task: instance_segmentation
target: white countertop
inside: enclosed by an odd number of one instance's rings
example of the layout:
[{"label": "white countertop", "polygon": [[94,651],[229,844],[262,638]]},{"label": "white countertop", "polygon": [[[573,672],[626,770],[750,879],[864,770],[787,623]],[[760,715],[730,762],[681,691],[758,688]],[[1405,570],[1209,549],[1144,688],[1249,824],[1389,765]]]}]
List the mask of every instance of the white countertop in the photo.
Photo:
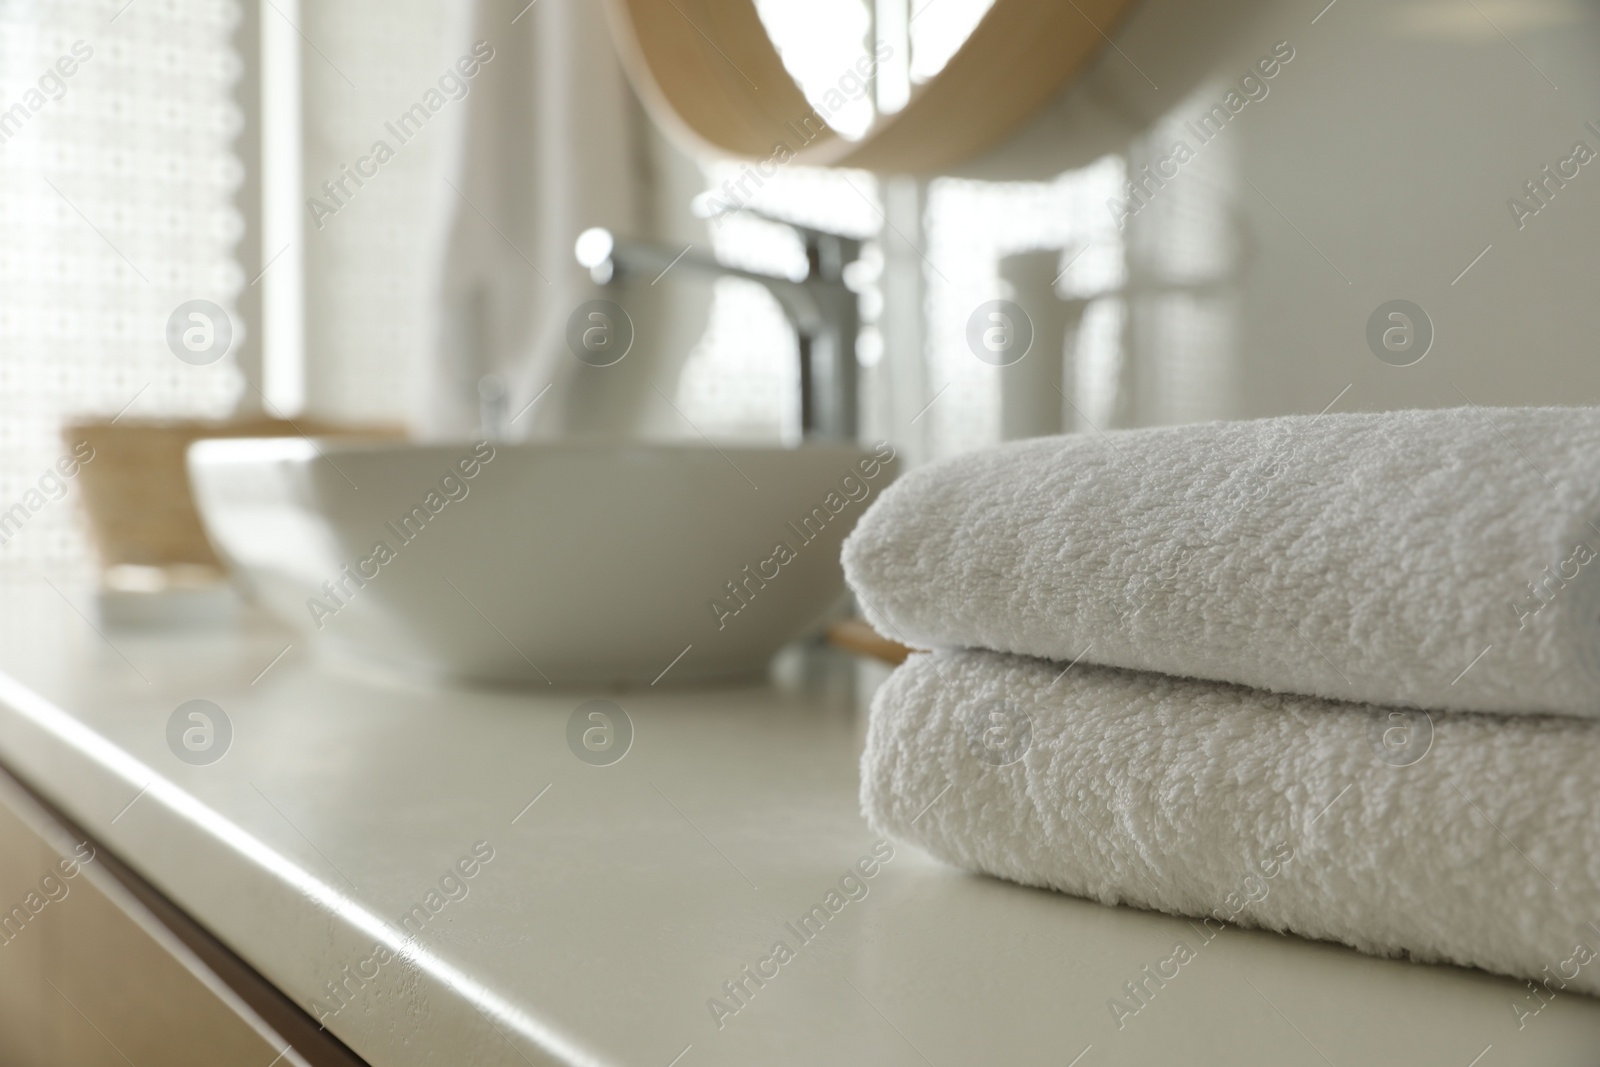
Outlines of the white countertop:
[{"label": "white countertop", "polygon": [[[856,704],[877,668],[812,660],[810,683],[757,688],[494,692],[433,690],[330,671],[297,639],[263,623],[184,634],[98,631],[53,591],[0,589],[0,760],[139,870],[303,1006],[381,943],[401,945],[400,917],[483,840],[494,854],[424,926],[405,957],[391,960],[326,1025],[375,1066],[430,1064],[812,1065],[1113,1064],[1592,1065],[1600,1044],[1600,1001],[1563,993],[1518,1030],[1521,984],[1471,971],[1371,959],[1340,947],[1231,928],[1204,944],[1185,921],[1018,887],[946,868],[904,845],[807,944],[788,930],[875,844],[856,802],[863,711]],[[630,712],[637,733],[627,757],[606,768],[580,762],[565,742],[571,711],[590,697],[608,696]],[[208,767],[184,764],[167,748],[166,722],[178,704],[201,697],[222,706],[235,729],[227,756]],[[1120,1031],[1107,1002],[1182,939],[1197,953]],[[756,969],[780,939],[795,951],[720,1029],[706,1003],[747,965]]]}]

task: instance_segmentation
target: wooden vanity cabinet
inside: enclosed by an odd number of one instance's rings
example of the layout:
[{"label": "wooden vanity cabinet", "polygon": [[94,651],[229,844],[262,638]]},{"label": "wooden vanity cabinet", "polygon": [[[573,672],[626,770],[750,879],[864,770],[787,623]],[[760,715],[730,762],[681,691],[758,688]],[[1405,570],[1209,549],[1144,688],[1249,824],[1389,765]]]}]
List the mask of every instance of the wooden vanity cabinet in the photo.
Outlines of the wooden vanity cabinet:
[{"label": "wooden vanity cabinet", "polygon": [[0,772],[0,1067],[274,1067],[329,1064],[351,1067],[361,1062],[253,971],[103,849],[78,834],[11,777]]}]

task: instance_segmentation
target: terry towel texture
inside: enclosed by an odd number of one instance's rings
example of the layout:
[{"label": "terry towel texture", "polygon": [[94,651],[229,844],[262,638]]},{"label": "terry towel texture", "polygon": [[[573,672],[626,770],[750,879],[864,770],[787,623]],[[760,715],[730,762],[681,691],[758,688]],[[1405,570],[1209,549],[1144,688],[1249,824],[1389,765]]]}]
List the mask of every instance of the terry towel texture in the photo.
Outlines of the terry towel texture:
[{"label": "terry towel texture", "polygon": [[1369,953],[1457,963],[1600,995],[1600,859],[1600,723],[1574,719],[1396,711],[1079,664],[1062,675],[1062,665],[994,653],[968,651],[914,655],[877,691],[863,764],[862,801],[873,827],[956,865],[1085,897],[1339,941]]},{"label": "terry towel texture", "polygon": [[1508,713],[1600,714],[1600,412],[1596,409],[1463,409],[1296,417],[1036,439],[955,457],[904,475],[865,515],[843,548],[844,569],[869,619],[882,633],[923,648],[972,647],[1202,678],[1343,700]]}]

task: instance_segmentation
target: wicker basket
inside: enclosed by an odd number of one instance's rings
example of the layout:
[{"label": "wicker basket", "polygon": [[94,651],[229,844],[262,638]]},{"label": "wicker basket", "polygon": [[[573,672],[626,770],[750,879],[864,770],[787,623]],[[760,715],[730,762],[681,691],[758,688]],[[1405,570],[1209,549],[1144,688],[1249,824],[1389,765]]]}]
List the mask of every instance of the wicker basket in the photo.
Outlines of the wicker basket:
[{"label": "wicker basket", "polygon": [[81,466],[77,479],[83,495],[92,537],[105,571],[153,568],[193,576],[210,572],[220,578],[222,566],[208,539],[192,496],[185,462],[186,450],[192,441],[213,437],[265,437],[315,435],[402,437],[399,428],[338,426],[306,420],[296,422],[261,418],[223,421],[175,420],[96,420],[68,423],[62,432],[69,451],[85,442],[93,449],[92,458]]}]

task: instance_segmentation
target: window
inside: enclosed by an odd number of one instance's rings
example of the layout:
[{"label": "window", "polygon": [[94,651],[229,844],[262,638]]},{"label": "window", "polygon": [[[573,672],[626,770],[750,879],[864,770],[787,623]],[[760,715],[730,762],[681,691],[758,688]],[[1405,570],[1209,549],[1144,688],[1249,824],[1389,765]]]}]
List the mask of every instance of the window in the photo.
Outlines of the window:
[{"label": "window", "polygon": [[[231,39],[242,13],[236,0],[57,0],[0,5],[0,512],[22,501],[64,450],[59,429],[74,416],[225,416],[247,388],[232,354],[206,367],[181,363],[166,346],[166,320],[185,301],[204,298],[229,309],[249,281],[233,253],[245,225],[233,201],[243,173],[232,147],[243,122],[231,95],[243,69]],[[70,498],[48,501],[0,546],[0,574],[33,568],[87,576],[90,559]]]}]

